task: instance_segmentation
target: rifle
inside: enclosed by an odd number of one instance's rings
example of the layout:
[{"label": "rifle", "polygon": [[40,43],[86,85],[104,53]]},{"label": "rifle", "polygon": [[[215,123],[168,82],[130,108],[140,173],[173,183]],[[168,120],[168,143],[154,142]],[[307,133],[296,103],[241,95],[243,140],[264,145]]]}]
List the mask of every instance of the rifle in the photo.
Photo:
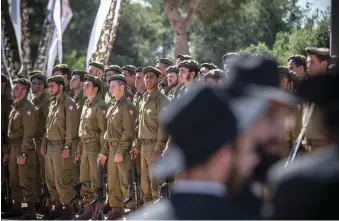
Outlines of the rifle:
[{"label": "rifle", "polygon": [[131,177],[132,175],[131,183],[128,187],[128,198],[123,201],[123,204],[125,208],[127,204],[132,201],[134,205],[134,210],[139,208],[140,207],[142,203],[141,200],[140,181],[140,176],[137,171],[136,164],[135,160],[133,158],[131,161],[132,168],[132,172]]},{"label": "rifle", "polygon": [[5,163],[4,166],[4,177],[5,179],[2,184],[2,208],[1,208],[3,213],[4,212],[8,211],[12,209],[13,203],[11,197],[11,188],[9,184],[9,174],[8,163]]},{"label": "rifle", "polygon": [[104,182],[104,175],[103,168],[102,166],[98,166],[98,171],[97,169],[98,175],[97,185],[96,189],[95,198],[90,204],[95,207],[95,205],[99,204],[97,205],[99,206],[98,213],[96,219],[97,220],[105,220],[103,212],[103,203],[105,202],[106,198],[106,186]]},{"label": "rifle", "polygon": [[172,186],[173,178],[171,177],[167,177],[164,183],[160,184],[158,187],[159,198],[155,203],[159,202],[161,200],[166,198],[170,198],[171,196],[172,190]]},{"label": "rifle", "polygon": [[76,200],[80,200],[79,203],[79,209],[78,213],[81,214],[84,212],[84,206],[83,201],[81,195],[81,189],[83,184],[84,183],[80,182],[80,161],[77,161],[76,164],[77,182],[73,187],[73,198],[71,199],[70,204],[73,204]]},{"label": "rifle", "polygon": [[40,205],[44,205],[44,214],[47,215],[48,215],[51,210],[50,198],[50,194],[46,184],[42,183],[41,186],[41,195],[38,200],[38,203],[39,201]]},{"label": "rifle", "polygon": [[315,105],[316,104],[312,103],[309,110],[305,123],[302,128],[300,133],[297,139],[294,144],[292,149],[290,153],[287,161],[285,165],[286,168],[289,164],[289,163],[293,162],[299,151],[301,142],[304,137],[306,130],[307,127],[309,123],[313,113],[315,106]]}]

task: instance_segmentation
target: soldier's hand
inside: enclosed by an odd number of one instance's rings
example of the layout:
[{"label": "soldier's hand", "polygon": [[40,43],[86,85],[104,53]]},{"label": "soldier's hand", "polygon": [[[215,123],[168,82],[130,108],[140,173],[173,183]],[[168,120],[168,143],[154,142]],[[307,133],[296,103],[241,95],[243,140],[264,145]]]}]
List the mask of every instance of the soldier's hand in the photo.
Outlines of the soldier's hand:
[{"label": "soldier's hand", "polygon": [[26,160],[26,157],[21,155],[21,157],[20,155],[17,159],[17,163],[20,165],[24,165]]},{"label": "soldier's hand", "polygon": [[9,160],[9,154],[5,154],[3,158],[3,163],[7,163]]},{"label": "soldier's hand", "polygon": [[70,157],[70,150],[68,149],[64,149],[62,152],[62,158],[66,159]]},{"label": "soldier's hand", "polygon": [[162,152],[158,151],[153,151],[151,160],[153,161],[157,161],[161,158],[162,154]]},{"label": "soldier's hand", "polygon": [[113,160],[117,163],[119,163],[123,161],[123,155],[119,154],[115,154],[115,159]]},{"label": "soldier's hand", "polygon": [[132,148],[130,152],[132,160],[134,160],[138,158],[138,154],[140,153],[138,149],[134,148]]},{"label": "soldier's hand", "polygon": [[97,164],[99,165],[103,165],[101,166],[105,165],[105,162],[107,158],[105,155],[101,154],[98,155]]},{"label": "soldier's hand", "polygon": [[40,151],[41,155],[45,157],[46,153],[45,148],[40,148]]},{"label": "soldier's hand", "polygon": [[74,160],[75,165],[80,159],[80,155],[77,155]]}]

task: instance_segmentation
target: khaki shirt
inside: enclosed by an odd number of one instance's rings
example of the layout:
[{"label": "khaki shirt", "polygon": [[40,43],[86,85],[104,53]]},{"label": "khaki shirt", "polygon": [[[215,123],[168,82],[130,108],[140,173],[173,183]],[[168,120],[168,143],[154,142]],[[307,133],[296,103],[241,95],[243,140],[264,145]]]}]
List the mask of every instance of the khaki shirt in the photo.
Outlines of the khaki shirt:
[{"label": "khaki shirt", "polygon": [[166,143],[168,139],[168,135],[164,129],[159,122],[159,114],[163,109],[169,102],[168,98],[158,90],[156,90],[150,95],[147,93],[144,94],[143,99],[140,106],[139,115],[139,139],[147,139],[156,140],[155,149],[157,151],[162,151],[165,149]]},{"label": "khaki shirt", "polygon": [[129,89],[130,91],[133,95],[134,96],[136,94],[137,90],[135,86],[133,85],[132,87],[128,87],[128,91]]},{"label": "khaki shirt", "polygon": [[290,110],[290,114],[286,120],[286,132],[285,141],[290,143],[291,145],[292,146],[297,139],[301,131],[302,127],[302,108],[298,106],[297,108],[293,108]]},{"label": "khaki shirt", "polygon": [[69,85],[65,87],[65,91],[68,96],[73,97],[74,95],[73,91],[70,86],[71,85]]},{"label": "khaki shirt", "polygon": [[33,141],[36,131],[36,111],[34,106],[26,97],[21,100],[13,103],[11,113],[10,111],[9,119],[8,136],[11,141],[18,141],[22,142],[22,147],[21,151],[26,153],[30,150],[33,150],[35,146]]},{"label": "khaki shirt", "polygon": [[77,110],[75,102],[64,92],[57,101],[55,97],[51,98],[51,102],[49,108],[49,112],[46,123],[46,134],[43,140],[42,147],[46,147],[47,145],[46,139],[49,141],[54,141],[65,140],[65,146],[72,147],[73,142],[77,137],[79,122],[78,110]]},{"label": "khaki shirt", "polygon": [[36,123],[37,127],[35,136],[35,140],[41,142],[42,139],[45,134],[46,130],[46,120],[48,116],[49,107],[50,103],[50,97],[48,93],[44,92],[43,92],[40,97],[33,97],[32,99],[32,103],[34,104],[36,111],[36,117],[37,115]]},{"label": "khaki shirt", "polygon": [[105,102],[108,106],[112,105],[115,101],[115,98],[110,94],[112,93],[107,92],[109,93],[106,93],[104,101],[105,101]]},{"label": "khaki shirt", "polygon": [[108,147],[107,142],[117,142],[117,148],[116,153],[121,154],[125,152],[130,150],[133,141],[134,135],[135,125],[136,109],[134,105],[124,97],[109,107],[107,114],[107,129],[105,134],[106,146],[102,149],[101,153],[107,155],[108,151]]},{"label": "khaki shirt", "polygon": [[105,99],[105,97],[108,92],[109,94],[109,86],[106,82],[102,80],[101,83],[102,83],[101,86],[101,90],[99,94],[104,101]]},{"label": "khaki shirt", "polygon": [[168,96],[167,96],[170,101],[171,101],[177,98],[177,97],[179,93],[181,88],[180,85],[178,85],[172,88],[171,89],[168,93]]},{"label": "khaki shirt", "polygon": [[167,84],[166,84],[162,82],[161,81],[158,85],[158,89],[165,95],[168,96],[168,94],[170,90],[170,89]]},{"label": "khaki shirt", "polygon": [[73,98],[76,104],[76,105],[79,115],[82,113],[82,110],[86,100],[87,100],[87,97],[84,96],[83,91],[82,89],[79,94],[76,97],[74,94]]},{"label": "khaki shirt", "polygon": [[145,95],[146,89],[145,92],[141,93],[138,90],[136,93],[133,98],[133,103],[136,108],[136,112],[137,112],[136,120],[135,135],[133,147],[139,149],[141,148],[141,144],[139,138],[138,140],[139,124],[139,117],[140,103],[142,100],[144,93]]},{"label": "khaki shirt", "polygon": [[[327,137],[322,134],[320,128],[322,123],[318,122],[321,118],[320,113],[321,115],[319,107],[315,106],[312,116],[306,128],[305,135],[306,139],[309,140],[326,141],[327,139]],[[302,125],[304,125],[307,119],[306,118],[308,114],[310,106],[311,105],[305,104],[303,110]]]}]

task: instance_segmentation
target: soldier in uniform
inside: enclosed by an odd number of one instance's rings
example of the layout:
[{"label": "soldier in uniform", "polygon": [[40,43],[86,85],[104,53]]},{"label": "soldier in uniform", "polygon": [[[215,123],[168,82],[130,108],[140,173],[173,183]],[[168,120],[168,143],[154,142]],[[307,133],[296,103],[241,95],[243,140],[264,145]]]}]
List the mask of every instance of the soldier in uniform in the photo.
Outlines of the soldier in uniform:
[{"label": "soldier in uniform", "polygon": [[170,90],[167,97],[168,97],[170,101],[171,101],[177,97],[180,91],[181,87],[181,86],[179,83],[179,78],[178,73],[179,75],[179,70],[178,66],[171,66],[167,68],[166,73],[167,71],[167,76],[168,86]]},{"label": "soldier in uniform", "polygon": [[180,91],[180,95],[181,95],[185,94],[191,85],[194,84],[195,80],[198,75],[199,70],[200,70],[198,62],[194,60],[185,60],[178,64],[179,72],[179,78],[180,80],[183,84],[183,86]]},{"label": "soldier in uniform", "polygon": [[41,153],[45,156],[46,178],[46,183],[50,193],[52,202],[55,206],[55,210],[53,212],[53,218],[59,217],[59,219],[72,219],[72,206],[69,204],[72,197],[73,188],[74,156],[72,156],[72,149],[73,143],[77,136],[79,121],[78,111],[75,103],[65,92],[65,84],[63,78],[59,76],[52,76],[47,81],[49,87],[49,91],[52,98],[50,103],[49,112],[46,123],[46,133],[42,141]]},{"label": "soldier in uniform", "polygon": [[[122,74],[122,70],[120,66],[116,65],[110,65],[105,68],[106,79],[107,81],[112,77],[115,75],[120,74]],[[106,93],[105,98],[105,102],[110,106],[114,101],[115,103],[114,97],[110,94],[112,93]]]},{"label": "soldier in uniform", "polygon": [[3,214],[2,218],[21,216],[21,209],[22,195],[27,203],[28,207],[24,214],[22,214],[21,219],[36,219],[36,212],[35,205],[37,201],[36,184],[36,171],[37,155],[35,151],[34,138],[36,131],[36,111],[34,106],[27,98],[31,86],[29,80],[22,78],[18,78],[13,81],[14,87],[13,85],[12,93],[14,101],[12,107],[9,117],[8,135],[9,139],[9,148],[4,152],[6,153],[3,159],[4,163],[9,162],[9,170],[10,174],[9,181],[11,188],[11,194],[14,204],[11,210]]},{"label": "soldier in uniform", "polygon": [[211,70],[216,69],[218,69],[218,67],[212,63],[204,63],[202,64],[201,65],[200,72],[202,76],[202,77],[206,74]]},{"label": "soldier in uniform", "polygon": [[133,96],[136,92],[135,83],[135,81],[136,67],[132,65],[126,65],[122,67],[123,76],[124,75],[127,82],[127,89],[128,89],[132,92]]},{"label": "soldier in uniform", "polygon": [[74,96],[71,96],[75,102],[78,110],[79,116],[82,111],[82,109],[87,98],[86,97],[84,94],[83,90],[84,82],[84,77],[87,73],[87,72],[80,70],[73,70],[72,75],[72,77],[70,83],[72,91],[72,95]]},{"label": "soldier in uniform", "polygon": [[177,55],[176,65],[179,65],[180,62],[187,60],[192,60],[193,58],[189,55],[184,55],[181,54]]},{"label": "soldier in uniform", "polygon": [[304,56],[300,55],[296,55],[288,58],[288,68],[289,72],[291,72],[295,73],[296,76],[299,81],[304,79],[307,78],[308,73],[307,75],[306,59]]},{"label": "soldier in uniform", "polygon": [[223,85],[224,81],[224,72],[220,69],[213,69],[209,71],[203,76],[203,78],[205,83],[212,86],[217,86],[221,87]]},{"label": "soldier in uniform", "polygon": [[156,61],[156,68],[161,71],[161,76],[159,77],[160,81],[158,85],[159,90],[165,95],[168,96],[169,91],[170,89],[168,85],[167,77],[167,73],[166,70],[169,66],[173,65],[173,61],[171,59],[167,58],[161,58]]},{"label": "soldier in uniform", "polygon": [[72,90],[70,86],[71,74],[71,72],[67,64],[57,64],[52,70],[52,75],[59,75],[63,77],[64,78],[65,86],[65,91],[67,94],[68,95],[72,97]]},{"label": "soldier in uniform", "polygon": [[140,105],[139,114],[139,126],[138,138],[141,144],[140,149],[136,146],[133,149],[134,155],[140,153],[141,161],[141,186],[143,191],[145,203],[156,199],[159,197],[158,190],[159,181],[155,179],[152,179],[152,166],[161,156],[165,148],[168,136],[164,129],[159,123],[159,113],[169,102],[168,98],[157,89],[158,79],[161,74],[159,70],[153,67],[145,67],[143,70],[146,87],[147,90]]},{"label": "soldier in uniform", "polygon": [[79,220],[87,220],[92,217],[94,210],[90,203],[94,198],[94,192],[96,188],[97,180],[97,159],[101,149],[104,145],[104,134],[106,130],[106,122],[107,104],[103,101],[99,95],[101,87],[101,80],[97,77],[86,74],[84,78],[85,82],[83,88],[84,94],[87,98],[81,114],[80,120],[79,131],[78,133],[81,140],[77,149],[76,161],[80,159],[80,182],[84,183],[81,190],[86,202],[85,208],[85,212],[78,217]]},{"label": "soldier in uniform", "polygon": [[100,79],[102,83],[101,88],[101,92],[100,92],[102,99],[105,99],[105,94],[109,92],[109,87],[107,83],[105,82],[104,81],[104,65],[101,63],[97,61],[93,61],[89,63],[88,72],[91,75],[96,76]]},{"label": "soldier in uniform", "polygon": [[36,71],[35,74],[31,75],[30,81],[31,81],[33,95],[32,102],[35,105],[37,121],[36,122],[37,126],[36,131],[34,138],[36,147],[37,159],[38,157],[37,164],[37,175],[36,179],[37,183],[37,194],[39,198],[41,193],[40,188],[41,184],[45,184],[45,160],[43,156],[40,151],[43,137],[46,131],[46,121],[48,114],[50,102],[50,98],[49,93],[44,90],[47,88],[47,80],[46,76],[41,73]]},{"label": "soldier in uniform", "polygon": [[109,79],[110,90],[117,102],[109,107],[107,115],[107,129],[105,135],[106,144],[102,149],[98,158],[98,163],[104,165],[108,156],[108,186],[109,204],[112,209],[108,216],[108,220],[114,220],[121,217],[123,213],[123,202],[128,196],[128,190],[127,188],[130,183],[131,177],[131,173],[130,150],[133,142],[135,126],[136,109],[132,102],[128,101],[125,96],[125,91],[127,88],[127,81],[123,75],[116,75]]}]

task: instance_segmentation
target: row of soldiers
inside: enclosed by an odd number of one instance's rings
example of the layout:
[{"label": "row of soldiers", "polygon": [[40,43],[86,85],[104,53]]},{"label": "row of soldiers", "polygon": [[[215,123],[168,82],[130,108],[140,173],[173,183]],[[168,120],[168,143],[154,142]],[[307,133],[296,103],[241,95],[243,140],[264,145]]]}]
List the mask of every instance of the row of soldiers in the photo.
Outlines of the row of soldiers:
[{"label": "row of soldiers", "polygon": [[[102,206],[98,204],[94,207],[90,205],[94,198],[98,177],[97,168],[106,165],[107,169],[108,203],[110,208],[109,219],[116,219],[124,213],[123,202],[128,196],[128,186],[131,180],[131,160],[136,160],[138,171],[141,175],[141,185],[144,203],[159,199],[158,187],[161,181],[152,178],[151,165],[160,159],[162,154],[169,143],[169,135],[159,123],[159,114],[169,102],[185,94],[194,82],[201,80],[210,85],[221,85],[225,77],[224,73],[213,64],[207,63],[200,65],[188,55],[178,55],[176,65],[169,58],[157,59],[155,67],[136,68],[132,65],[127,65],[121,68],[117,65],[106,66],[96,61],[89,63],[88,71],[78,70],[71,72],[66,64],[56,65],[52,71],[52,77],[47,78],[41,71],[32,71],[29,79],[19,78],[13,80],[12,96],[13,104],[6,96],[2,96],[3,153],[3,162],[9,164],[9,183],[12,188],[11,194],[14,204],[11,210],[2,214],[2,218],[19,216],[23,219],[36,219],[36,204],[41,194],[40,188],[41,184],[46,185],[50,194],[50,199],[54,209],[46,219],[72,219],[75,210],[70,202],[72,198],[73,186],[78,180],[84,184],[80,190],[85,202],[85,211],[77,218],[81,220],[93,218]],[[2,88],[9,84],[8,78],[2,74]],[[21,206],[23,198],[28,208],[22,213]],[[76,165],[80,161],[80,173],[77,179]],[[126,208],[133,209],[132,203]],[[32,99],[28,100],[31,91]]]}]

